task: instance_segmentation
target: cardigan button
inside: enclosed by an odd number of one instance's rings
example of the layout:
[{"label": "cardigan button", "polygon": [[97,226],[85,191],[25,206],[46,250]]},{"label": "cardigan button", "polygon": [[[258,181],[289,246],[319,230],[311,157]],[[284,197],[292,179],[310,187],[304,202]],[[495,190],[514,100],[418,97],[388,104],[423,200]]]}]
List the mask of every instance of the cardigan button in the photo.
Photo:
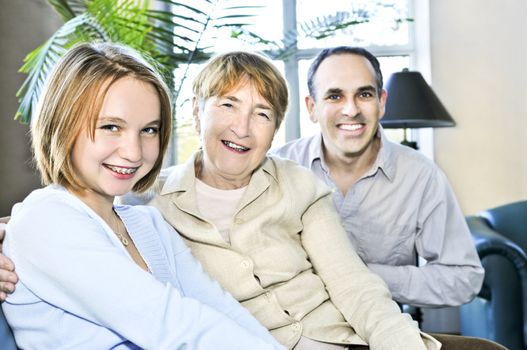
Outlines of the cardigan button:
[{"label": "cardigan button", "polygon": [[299,322],[296,322],[292,324],[292,328],[296,331],[299,331],[301,328],[301,326]]},{"label": "cardigan button", "polygon": [[249,268],[251,264],[250,263],[248,260],[244,260],[241,262],[241,266],[245,268]]},{"label": "cardigan button", "polygon": [[235,218],[234,221],[235,224],[242,224],[243,222],[244,221],[240,218]]}]

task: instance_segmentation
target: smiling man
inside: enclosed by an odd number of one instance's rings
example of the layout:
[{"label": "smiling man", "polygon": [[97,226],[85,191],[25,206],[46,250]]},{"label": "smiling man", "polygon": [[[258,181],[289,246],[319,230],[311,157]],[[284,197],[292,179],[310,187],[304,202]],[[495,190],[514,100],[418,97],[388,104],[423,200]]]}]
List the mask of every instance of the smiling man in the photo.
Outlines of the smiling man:
[{"label": "smiling man", "polygon": [[[383,278],[396,301],[417,306],[456,306],[470,301],[480,289],[484,273],[462,213],[445,176],[435,164],[414,150],[387,140],[379,124],[384,113],[387,94],[383,87],[383,80],[378,60],[367,50],[355,47],[338,47],[323,50],[315,59],[308,72],[309,95],[305,99],[311,121],[320,125],[321,132],[314,136],[295,140],[274,151],[276,155],[294,160],[312,171],[334,190],[333,199],[351,241],[369,268]],[[416,255],[428,262],[423,266],[416,266]]]}]

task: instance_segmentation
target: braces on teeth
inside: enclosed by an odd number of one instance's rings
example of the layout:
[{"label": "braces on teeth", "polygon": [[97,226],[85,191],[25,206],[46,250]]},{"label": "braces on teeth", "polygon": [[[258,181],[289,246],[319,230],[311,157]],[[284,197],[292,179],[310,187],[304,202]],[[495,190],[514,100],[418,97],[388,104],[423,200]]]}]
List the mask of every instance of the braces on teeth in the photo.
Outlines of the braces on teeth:
[{"label": "braces on teeth", "polygon": [[114,167],[109,167],[111,170],[117,172],[121,174],[130,174],[134,173],[137,169],[138,168],[125,168],[127,169]]}]

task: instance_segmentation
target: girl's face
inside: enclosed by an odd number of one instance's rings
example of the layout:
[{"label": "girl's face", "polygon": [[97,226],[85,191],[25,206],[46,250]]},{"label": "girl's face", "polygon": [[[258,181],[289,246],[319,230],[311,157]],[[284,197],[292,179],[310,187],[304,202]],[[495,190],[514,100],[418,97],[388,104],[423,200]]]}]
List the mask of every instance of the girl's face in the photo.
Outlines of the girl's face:
[{"label": "girl's face", "polygon": [[72,163],[81,181],[88,189],[81,194],[84,200],[93,204],[103,200],[113,202],[114,197],[129,192],[137,182],[147,174],[153,167],[159,155],[160,143],[159,135],[160,121],[160,102],[157,92],[153,86],[131,77],[125,77],[113,83],[106,94],[96,125],[94,140],[90,138],[89,131],[85,130],[81,131],[75,142],[72,153]]}]

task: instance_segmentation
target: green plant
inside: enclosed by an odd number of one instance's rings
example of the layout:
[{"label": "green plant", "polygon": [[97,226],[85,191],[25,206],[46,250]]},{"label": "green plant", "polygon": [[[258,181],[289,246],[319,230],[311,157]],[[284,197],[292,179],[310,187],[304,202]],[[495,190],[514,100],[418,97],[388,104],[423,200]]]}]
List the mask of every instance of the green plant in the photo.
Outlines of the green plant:
[{"label": "green plant", "polygon": [[209,57],[210,53],[204,43],[205,34],[225,27],[235,29],[243,27],[245,21],[258,6],[253,5],[241,6],[231,6],[232,0],[198,0],[183,2],[166,0],[48,0],[49,4],[59,13],[65,23],[42,45],[27,55],[25,62],[20,71],[29,75],[17,93],[20,105],[14,117],[24,123],[29,122],[47,75],[58,59],[68,48],[77,43],[97,40],[119,42],[130,46],[144,53],[151,58],[163,75],[173,94],[174,104],[181,84],[175,86],[173,71],[179,66],[193,62],[199,62]]},{"label": "green plant", "polygon": [[247,22],[262,6],[253,0],[251,5],[238,6],[241,0],[47,0],[60,15],[65,22],[46,42],[26,56],[25,62],[19,71],[29,74],[18,92],[19,104],[15,117],[23,123],[29,123],[45,81],[47,75],[58,59],[70,47],[80,42],[88,42],[97,40],[119,42],[131,46],[150,57],[164,77],[172,93],[174,107],[178,106],[179,93],[187,74],[186,68],[176,82],[175,71],[178,67],[188,68],[191,63],[198,63],[210,57],[214,49],[214,35],[228,36],[242,40],[251,44],[253,49],[264,51],[273,59],[286,59],[296,52],[298,37],[321,39],[356,25],[369,21],[371,13],[362,9],[340,12],[330,16],[320,17],[299,25],[299,29],[286,34],[282,41],[272,41],[256,34],[247,29]]}]

